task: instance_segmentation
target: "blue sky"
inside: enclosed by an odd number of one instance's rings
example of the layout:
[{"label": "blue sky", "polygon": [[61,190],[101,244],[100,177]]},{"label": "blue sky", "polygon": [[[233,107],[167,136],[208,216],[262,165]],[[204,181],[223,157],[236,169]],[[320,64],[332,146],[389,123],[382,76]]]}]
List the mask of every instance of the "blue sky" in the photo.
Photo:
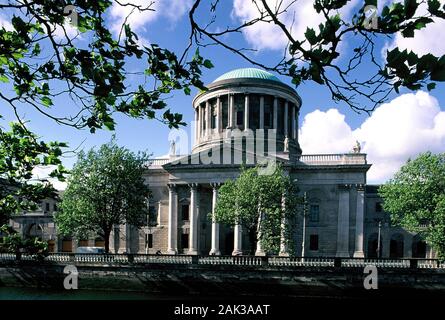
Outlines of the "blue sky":
[{"label": "blue sky", "polygon": [[[387,104],[380,107],[370,116],[364,113],[358,114],[343,103],[334,104],[326,87],[309,82],[301,85],[297,90],[303,101],[299,126],[303,153],[338,153],[350,151],[356,139],[361,142],[370,162],[374,164],[369,176],[369,183],[382,182],[389,178],[403,162],[421,152],[429,150],[439,152],[445,150],[445,87],[442,83],[432,92],[414,92],[402,91],[399,95],[393,94]],[[168,138],[169,128],[155,120],[135,120],[122,115],[116,115],[116,132],[100,130],[93,134],[86,130],[79,130],[60,125],[36,113],[27,106],[23,106],[20,111],[29,121],[29,126],[45,140],[67,141],[71,148],[89,149],[108,141],[114,132],[119,143],[134,151],[145,150],[157,156],[168,153],[169,145]],[[156,12],[133,15],[129,22],[144,43],[156,43],[180,54],[187,44],[189,33],[188,10],[193,2],[189,0],[160,0],[155,4]],[[269,24],[252,28],[228,40],[233,46],[256,48],[255,58],[267,64],[273,63],[282,56],[283,44],[280,32]],[[380,41],[377,56],[381,57],[380,50],[397,46],[411,49],[421,54],[429,52],[439,55],[445,54],[445,41],[443,33],[435,31],[445,29],[444,21],[439,21],[435,26],[416,34],[416,38],[407,40],[400,37]],[[215,46],[201,47],[201,54],[212,61],[215,67],[203,73],[203,82],[209,83],[222,74],[233,69],[252,66],[244,60],[222,48]],[[257,14],[250,0],[223,0],[220,5],[217,23],[221,28],[238,23]],[[293,8],[295,15],[294,33],[298,36],[304,31],[307,25],[318,25],[318,16],[311,11],[312,1],[297,1]],[[187,124],[193,120],[192,100],[197,91],[192,89],[192,93],[189,97],[180,91],[176,92],[166,101],[173,111],[182,113]],[[111,31],[122,21],[125,12],[115,7],[108,18]],[[61,110],[73,108],[72,102],[65,97],[55,100],[55,107]],[[356,0],[342,13],[346,16],[350,15],[362,5],[361,1]],[[354,38],[342,45],[342,51],[347,53],[354,45]],[[76,160],[74,156],[64,158],[64,163],[70,168]],[[129,62],[128,70],[140,70],[140,63]],[[203,9],[198,16],[203,23],[210,18]],[[0,23],[5,24],[9,17],[3,13],[0,17]],[[365,73],[371,66],[365,62],[360,70]],[[12,119],[12,115],[6,111],[6,119],[1,123]],[[284,82],[290,85],[290,79],[278,76]],[[0,102],[3,111],[8,109],[4,102]],[[147,2],[142,0],[131,0],[135,4]],[[380,10],[386,2],[382,1],[378,4]]]}]

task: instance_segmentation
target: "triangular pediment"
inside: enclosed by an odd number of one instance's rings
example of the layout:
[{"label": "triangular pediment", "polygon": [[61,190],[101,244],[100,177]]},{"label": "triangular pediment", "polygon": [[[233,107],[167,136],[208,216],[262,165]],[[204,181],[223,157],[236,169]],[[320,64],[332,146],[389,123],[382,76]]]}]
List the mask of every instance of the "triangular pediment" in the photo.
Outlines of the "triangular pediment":
[{"label": "triangular pediment", "polygon": [[277,155],[259,154],[252,151],[238,148],[228,143],[221,143],[221,144],[203,149],[188,155],[177,158],[162,166],[166,169],[178,167],[211,165],[218,166],[231,166],[244,164],[249,165],[254,165],[273,161],[281,163],[288,163],[287,159],[282,158]]}]

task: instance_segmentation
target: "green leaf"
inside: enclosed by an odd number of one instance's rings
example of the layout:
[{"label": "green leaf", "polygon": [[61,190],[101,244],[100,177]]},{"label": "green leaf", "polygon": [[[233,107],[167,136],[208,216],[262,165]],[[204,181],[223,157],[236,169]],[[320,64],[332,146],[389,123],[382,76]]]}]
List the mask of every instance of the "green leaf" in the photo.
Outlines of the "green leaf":
[{"label": "green leaf", "polygon": [[42,104],[47,107],[52,106],[53,104],[52,100],[49,97],[45,96],[46,97],[42,97],[41,100]]},{"label": "green leaf", "polygon": [[418,7],[418,4],[416,0],[406,0],[404,1],[405,11],[405,17],[408,19],[412,17],[415,13]]},{"label": "green leaf", "polygon": [[210,60],[206,59],[203,64],[204,66],[205,67],[209,69],[213,68],[214,66]]},{"label": "green leaf", "polygon": [[430,91],[434,89],[435,89],[436,85],[436,83],[429,83],[427,86],[428,91]]},{"label": "green leaf", "polygon": [[0,75],[0,82],[5,83],[9,83],[9,78],[5,75]]},{"label": "green leaf", "polygon": [[311,45],[315,45],[318,41],[314,29],[310,28],[307,28],[306,33],[305,31],[305,36],[307,40],[308,40]]},{"label": "green leaf", "polygon": [[432,14],[437,13],[440,8],[440,1],[436,0],[428,0],[428,9]]},{"label": "green leaf", "polygon": [[438,81],[442,82],[445,81],[445,66],[443,66],[436,69],[432,72],[431,73],[430,79],[434,81]]},{"label": "green leaf", "polygon": [[108,130],[113,131],[115,130],[115,125],[114,121],[110,120],[111,121],[106,121],[105,120],[104,125]]}]

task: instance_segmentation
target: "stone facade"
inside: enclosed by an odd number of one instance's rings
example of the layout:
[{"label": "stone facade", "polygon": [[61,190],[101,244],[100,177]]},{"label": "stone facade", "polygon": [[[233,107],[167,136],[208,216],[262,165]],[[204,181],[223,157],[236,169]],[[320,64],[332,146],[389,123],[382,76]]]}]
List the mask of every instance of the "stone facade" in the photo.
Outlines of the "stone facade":
[{"label": "stone facade", "polygon": [[[297,230],[292,253],[283,248],[281,254],[294,254],[307,257],[327,256],[348,257],[390,257],[433,256],[432,251],[414,235],[390,225],[388,215],[381,210],[381,200],[377,193],[377,186],[367,186],[366,174],[371,165],[367,163],[366,155],[361,153],[359,145],[351,146],[352,152],[344,154],[304,155],[298,143],[298,119],[302,100],[294,90],[266,72],[254,69],[241,69],[221,77],[208,86],[209,90],[199,94],[192,103],[195,111],[194,142],[191,154],[181,156],[176,154],[174,146],[168,158],[151,160],[148,165],[145,178],[154,195],[150,202],[150,211],[156,215],[156,226],[137,229],[131,226],[115,226],[110,243],[111,252],[122,253],[217,254],[246,254],[254,252],[256,248],[249,248],[248,236],[240,226],[221,226],[212,220],[212,211],[217,201],[218,187],[229,179],[234,179],[239,175],[242,162],[251,167],[260,162],[269,165],[280,163],[285,171],[297,183],[302,195],[306,196],[305,216],[299,215],[296,222]],[[15,218],[13,223],[20,223],[20,218]],[[58,251],[63,246],[59,242]],[[381,241],[377,241],[379,233]]]}]

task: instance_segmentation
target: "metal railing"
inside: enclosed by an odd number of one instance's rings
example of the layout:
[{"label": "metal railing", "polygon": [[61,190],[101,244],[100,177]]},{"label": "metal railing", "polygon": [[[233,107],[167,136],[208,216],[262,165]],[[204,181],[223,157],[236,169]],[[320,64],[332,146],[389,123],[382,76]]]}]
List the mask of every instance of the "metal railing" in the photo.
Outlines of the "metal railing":
[{"label": "metal railing", "polygon": [[239,256],[179,255],[130,254],[94,254],[52,253],[46,256],[38,255],[20,254],[19,256],[9,253],[0,253],[0,263],[8,263],[16,261],[35,261],[40,263],[79,264],[106,265],[124,265],[128,264],[135,265],[164,264],[193,265],[222,265],[264,267],[264,266],[293,268],[298,267],[330,268],[334,267],[339,268],[362,268],[368,265],[374,265],[379,268],[408,269],[445,269],[445,262],[437,259],[412,258],[410,259],[394,259],[382,258],[378,259],[362,258],[316,257],[293,257],[271,256],[253,256],[243,255]]}]

